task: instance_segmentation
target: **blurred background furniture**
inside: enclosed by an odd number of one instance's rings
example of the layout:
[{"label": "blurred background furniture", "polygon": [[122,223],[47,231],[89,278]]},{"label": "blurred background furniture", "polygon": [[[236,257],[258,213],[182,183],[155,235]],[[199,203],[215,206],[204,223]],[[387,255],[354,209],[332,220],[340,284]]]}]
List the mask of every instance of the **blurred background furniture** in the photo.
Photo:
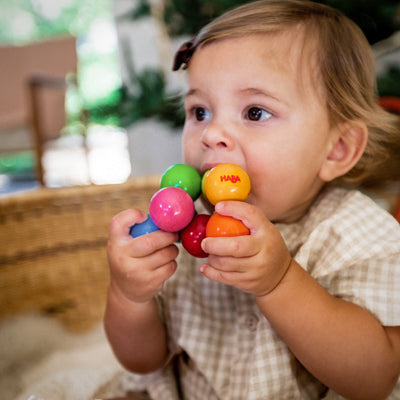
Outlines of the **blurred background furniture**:
[{"label": "blurred background furniture", "polygon": [[108,281],[108,269],[106,257],[106,247],[108,232],[108,226],[113,216],[122,210],[133,207],[147,211],[150,199],[159,187],[159,177],[147,177],[133,178],[122,184],[102,185],[89,185],[77,187],[57,188],[43,188],[0,199],[0,320],[15,315],[27,313],[38,313],[53,317],[72,331],[82,332],[99,323],[103,315]]},{"label": "blurred background furniture", "polygon": [[66,75],[77,72],[77,62],[76,39],[71,36],[61,36],[24,45],[10,45],[0,46],[0,90],[2,94],[0,98],[0,117],[1,153],[12,153],[34,149],[36,167],[36,178],[40,183],[44,184],[42,165],[43,145],[47,140],[57,138],[65,124],[65,101]]},{"label": "blurred background furniture", "polygon": [[29,97],[30,105],[30,116],[29,121],[36,157],[36,175],[37,179],[41,185],[45,186],[43,159],[45,144],[48,140],[54,140],[60,137],[62,130],[66,123],[65,114],[65,100],[67,87],[66,78],[47,75],[33,75],[28,77],[27,86],[27,93]]}]

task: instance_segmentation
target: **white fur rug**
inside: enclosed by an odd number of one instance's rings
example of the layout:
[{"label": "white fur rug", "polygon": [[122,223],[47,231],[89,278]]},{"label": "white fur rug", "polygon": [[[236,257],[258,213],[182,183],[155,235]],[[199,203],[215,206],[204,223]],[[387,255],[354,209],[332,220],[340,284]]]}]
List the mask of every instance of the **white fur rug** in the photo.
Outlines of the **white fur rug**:
[{"label": "white fur rug", "polygon": [[90,332],[78,335],[68,332],[53,320],[33,315],[21,316],[0,322],[0,391],[2,400],[88,400],[123,395],[116,384],[123,373],[122,369],[114,357],[106,339],[102,326],[100,325]]}]

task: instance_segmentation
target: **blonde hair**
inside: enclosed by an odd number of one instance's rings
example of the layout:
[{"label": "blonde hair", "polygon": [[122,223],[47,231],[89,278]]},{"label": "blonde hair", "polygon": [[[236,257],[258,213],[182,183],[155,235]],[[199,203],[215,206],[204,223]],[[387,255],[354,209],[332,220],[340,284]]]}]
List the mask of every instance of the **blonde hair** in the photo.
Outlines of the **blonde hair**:
[{"label": "blonde hair", "polygon": [[[261,0],[243,5],[224,14],[203,28],[190,44],[191,54],[199,48],[215,41],[254,34],[277,33],[300,25],[304,30],[304,42],[309,38],[316,39],[318,49],[317,62],[319,73],[326,99],[326,104],[332,123],[354,120],[362,120],[367,124],[369,136],[367,145],[362,157],[352,170],[339,179],[336,183],[370,186],[381,185],[384,181],[400,179],[400,118],[382,109],[376,102],[376,84],[373,53],[370,46],[360,28],[340,12],[327,6],[306,0]],[[190,56],[185,62],[189,66]]]}]

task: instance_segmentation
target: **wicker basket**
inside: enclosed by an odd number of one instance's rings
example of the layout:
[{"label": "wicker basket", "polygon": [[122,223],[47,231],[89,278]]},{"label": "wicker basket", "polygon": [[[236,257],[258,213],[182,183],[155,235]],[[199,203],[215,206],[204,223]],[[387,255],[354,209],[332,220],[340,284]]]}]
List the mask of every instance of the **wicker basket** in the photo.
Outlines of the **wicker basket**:
[{"label": "wicker basket", "polygon": [[114,185],[88,186],[54,189],[41,189],[10,197],[0,199],[0,318],[27,312],[38,312],[53,316],[70,329],[76,331],[86,330],[100,321],[104,311],[105,297],[108,280],[108,270],[105,251],[108,225],[113,215],[125,209],[133,207],[147,212],[150,198],[159,187],[159,177],[134,178],[126,183]]}]

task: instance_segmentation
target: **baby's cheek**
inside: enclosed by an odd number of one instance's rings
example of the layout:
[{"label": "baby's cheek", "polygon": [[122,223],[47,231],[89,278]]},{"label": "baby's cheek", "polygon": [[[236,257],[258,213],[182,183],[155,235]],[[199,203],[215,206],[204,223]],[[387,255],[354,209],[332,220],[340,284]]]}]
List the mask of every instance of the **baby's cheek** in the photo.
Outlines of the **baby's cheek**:
[{"label": "baby's cheek", "polygon": [[195,141],[192,139],[188,138],[184,136],[183,138],[182,145],[184,163],[193,167],[196,168],[197,166],[199,155],[199,144]]}]

